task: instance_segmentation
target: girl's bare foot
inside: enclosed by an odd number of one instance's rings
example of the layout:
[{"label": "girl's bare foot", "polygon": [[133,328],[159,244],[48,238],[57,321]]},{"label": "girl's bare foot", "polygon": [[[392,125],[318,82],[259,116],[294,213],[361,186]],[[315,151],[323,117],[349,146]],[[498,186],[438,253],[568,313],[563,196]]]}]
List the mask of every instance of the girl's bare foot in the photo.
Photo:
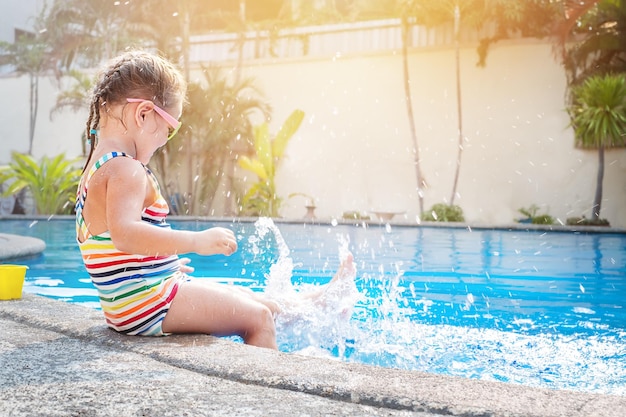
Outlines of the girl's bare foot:
[{"label": "girl's bare foot", "polygon": [[[337,271],[329,283],[310,289],[303,290],[284,297],[276,298],[272,297],[279,307],[278,315],[285,324],[300,318],[313,317],[321,313],[335,315],[348,319],[359,294],[355,284],[356,272],[353,255],[349,253],[341,263]],[[272,306],[268,306],[273,312],[277,312]]]},{"label": "girl's bare foot", "polygon": [[308,291],[302,294],[302,300],[310,300],[317,303],[325,304],[324,295],[328,292],[341,292],[341,290],[337,291],[334,291],[335,288],[345,286],[342,284],[353,283],[356,275],[356,268],[354,264],[354,256],[349,252],[345,259],[341,263],[337,271],[329,283],[320,287],[321,288],[310,291]]},{"label": "girl's bare foot", "polygon": [[342,261],[338,270],[329,284],[331,285],[339,280],[344,279],[354,279],[356,274],[356,268],[354,264],[354,258],[352,253],[348,253],[345,259]]}]

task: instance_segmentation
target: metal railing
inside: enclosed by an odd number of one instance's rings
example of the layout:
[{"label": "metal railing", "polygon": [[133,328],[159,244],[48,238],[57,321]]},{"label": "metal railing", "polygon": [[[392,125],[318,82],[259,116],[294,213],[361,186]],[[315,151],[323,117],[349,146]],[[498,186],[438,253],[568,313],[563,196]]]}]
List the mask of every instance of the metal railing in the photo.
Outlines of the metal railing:
[{"label": "metal railing", "polygon": [[[402,32],[400,18],[383,20],[316,26],[301,27],[281,30],[276,33],[261,31],[241,33],[211,33],[191,37],[190,61],[194,63],[235,61],[240,58],[248,62],[275,58],[326,57],[396,50],[402,48]],[[410,30],[408,48],[451,47],[455,42],[453,23],[433,28],[413,25]],[[490,29],[477,30],[464,29],[460,34],[460,44],[477,43]]]}]

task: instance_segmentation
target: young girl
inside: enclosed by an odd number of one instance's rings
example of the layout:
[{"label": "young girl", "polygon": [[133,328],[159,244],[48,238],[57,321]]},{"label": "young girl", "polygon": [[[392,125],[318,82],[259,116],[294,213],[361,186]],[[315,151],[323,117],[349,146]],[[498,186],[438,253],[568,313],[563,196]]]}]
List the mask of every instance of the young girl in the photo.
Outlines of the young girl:
[{"label": "young girl", "polygon": [[[280,313],[278,305],[261,294],[244,288],[191,278],[185,274],[194,270],[187,265],[189,260],[177,256],[186,253],[232,255],[237,249],[237,242],[231,229],[216,227],[197,232],[171,229],[165,221],[169,209],[161,193],[156,178],[146,166],[155,151],[173,137],[181,126],[180,117],[186,92],[186,83],[180,72],[168,61],[152,53],[132,51],[117,57],[103,71],[94,89],[86,129],[91,142],[91,148],[79,186],[76,205],[77,239],[85,265],[99,294],[101,306],[108,326],[119,332],[131,335],[162,335],[170,333],[201,333],[217,335],[240,335],[247,344],[277,349],[274,314]],[[354,273],[354,268],[350,254],[331,283]],[[310,300],[322,294],[324,288],[317,294],[307,296]]]}]

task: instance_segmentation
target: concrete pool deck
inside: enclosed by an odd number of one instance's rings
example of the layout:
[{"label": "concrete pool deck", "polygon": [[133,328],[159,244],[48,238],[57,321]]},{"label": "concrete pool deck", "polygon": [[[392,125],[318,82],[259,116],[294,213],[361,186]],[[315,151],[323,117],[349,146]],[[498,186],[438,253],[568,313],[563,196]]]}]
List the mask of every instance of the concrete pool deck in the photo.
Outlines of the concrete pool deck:
[{"label": "concrete pool deck", "polygon": [[383,368],[271,351],[205,335],[178,335],[160,338],[127,337],[106,329],[100,312],[87,307],[25,293],[20,300],[0,301],[0,414],[10,416],[37,416],[74,415],[97,416],[130,415],[153,416],[203,415],[224,416],[392,416],[518,416],[617,417],[626,415],[626,397],[531,388],[518,385]]}]

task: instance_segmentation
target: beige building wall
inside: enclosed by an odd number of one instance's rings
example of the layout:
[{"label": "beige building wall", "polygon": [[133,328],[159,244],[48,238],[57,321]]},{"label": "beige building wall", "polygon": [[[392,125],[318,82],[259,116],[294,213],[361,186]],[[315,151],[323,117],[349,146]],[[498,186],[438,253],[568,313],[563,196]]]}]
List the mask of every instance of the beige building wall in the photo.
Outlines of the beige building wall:
[{"label": "beige building wall", "polygon": [[[274,107],[273,132],[277,131],[284,120],[296,107],[306,112],[305,121],[287,149],[286,159],[278,172],[278,188],[282,197],[299,191],[316,197],[318,217],[340,216],[345,211],[393,211],[406,213],[396,218],[417,221],[419,209],[410,133],[404,95],[401,53],[364,56],[337,56],[326,59],[267,62],[246,68],[246,73],[255,77]],[[468,222],[506,224],[521,216],[517,209],[535,204],[565,223],[567,217],[591,214],[597,168],[597,151],[582,151],[574,148],[574,139],[564,107],[565,77],[562,69],[555,61],[550,44],[528,40],[520,42],[502,42],[491,49],[485,69],[477,67],[475,46],[461,50],[462,105],[464,142],[459,183],[454,203],[462,206]],[[450,201],[458,146],[454,49],[413,50],[410,57],[411,86],[422,171],[429,185],[424,191],[425,210],[437,203]],[[626,227],[626,149],[607,152],[602,215],[615,226]],[[283,213],[286,218],[303,216],[305,200],[293,199],[286,202]]]},{"label": "beige building wall", "polygon": [[[79,114],[67,109],[59,112],[52,117],[50,113],[55,104],[59,89],[58,82],[42,77],[39,81],[39,101],[33,145],[33,156],[37,159],[44,155],[53,156],[63,152],[69,157],[74,157],[81,154],[81,137],[83,133],[87,115],[87,109]],[[8,163],[11,158],[11,152],[15,151],[24,153],[28,152],[30,105],[30,81],[28,76],[23,76],[16,78],[12,76],[0,77],[0,165]]]},{"label": "beige building wall", "polygon": [[[318,218],[340,217],[344,211],[392,211],[405,213],[395,218],[417,223],[419,211],[411,141],[404,97],[401,53],[395,52],[362,56],[336,56],[325,59],[300,59],[258,63],[245,67],[245,74],[254,76],[275,110],[271,128],[274,133],[294,108],[302,109],[306,115],[303,124],[287,148],[287,155],[278,172],[278,192],[285,198],[292,193],[306,193],[315,197]],[[554,61],[550,44],[532,41],[501,42],[491,49],[485,69],[476,67],[475,46],[462,48],[461,55],[464,142],[460,178],[455,203],[463,208],[467,221],[482,224],[509,224],[520,216],[517,209],[535,204],[564,223],[568,216],[590,215],[597,170],[597,151],[577,151],[564,107],[565,78],[561,67]],[[428,183],[424,193],[425,208],[450,199],[458,147],[454,49],[421,49],[410,52],[411,86],[422,171]],[[66,110],[51,120],[49,115],[58,90],[53,81],[41,80],[40,106],[34,145],[35,157],[66,152],[70,157],[81,153],[80,139],[87,112],[76,115]],[[26,151],[28,135],[28,78],[0,77],[0,164],[8,162],[11,150]],[[615,227],[626,227],[626,149],[607,151],[602,214]],[[282,213],[285,218],[301,218],[305,213],[303,197],[286,200]]]}]

